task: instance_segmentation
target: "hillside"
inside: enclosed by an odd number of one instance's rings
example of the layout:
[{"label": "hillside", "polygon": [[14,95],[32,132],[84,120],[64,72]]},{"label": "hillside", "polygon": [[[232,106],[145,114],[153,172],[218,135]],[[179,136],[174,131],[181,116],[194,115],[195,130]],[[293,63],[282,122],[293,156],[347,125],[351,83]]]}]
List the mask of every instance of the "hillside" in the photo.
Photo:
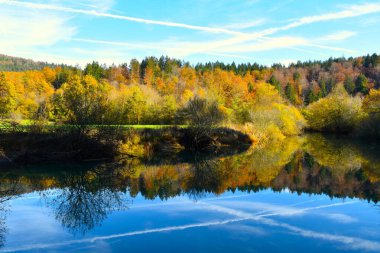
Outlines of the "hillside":
[{"label": "hillside", "polygon": [[15,71],[20,72],[18,71],[36,70],[40,70],[46,67],[54,68],[61,65],[54,64],[45,62],[34,61],[30,59],[27,59],[18,57],[14,57],[2,54],[0,54],[0,71]]}]

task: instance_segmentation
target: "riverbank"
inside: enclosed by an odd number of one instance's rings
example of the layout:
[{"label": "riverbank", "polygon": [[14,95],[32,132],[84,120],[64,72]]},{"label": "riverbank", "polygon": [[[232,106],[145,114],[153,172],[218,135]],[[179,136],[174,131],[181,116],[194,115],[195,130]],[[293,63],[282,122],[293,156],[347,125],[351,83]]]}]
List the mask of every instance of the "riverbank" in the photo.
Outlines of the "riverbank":
[{"label": "riverbank", "polygon": [[72,160],[76,161],[109,160],[121,157],[136,157],[144,159],[151,159],[155,156],[171,156],[183,153],[211,153],[216,155],[222,153],[235,153],[242,152],[250,147],[252,142],[248,135],[235,130],[224,128],[192,127],[165,127],[129,128],[113,126],[83,127],[67,126],[41,129],[37,130],[32,128],[25,131],[25,125],[21,131],[0,131],[0,165],[17,163],[36,163],[48,161]]}]

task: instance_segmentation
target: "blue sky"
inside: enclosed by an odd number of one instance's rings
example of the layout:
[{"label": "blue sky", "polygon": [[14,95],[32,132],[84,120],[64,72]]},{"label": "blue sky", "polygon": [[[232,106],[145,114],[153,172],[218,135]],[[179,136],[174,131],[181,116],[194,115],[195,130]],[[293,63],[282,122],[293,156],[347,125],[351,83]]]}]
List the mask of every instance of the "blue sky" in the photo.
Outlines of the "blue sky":
[{"label": "blue sky", "polygon": [[93,60],[108,64],[129,62],[131,58],[141,59],[146,56],[157,56],[166,55],[186,60],[192,63],[211,61],[239,62],[255,62],[268,65],[279,62],[285,64],[299,60],[326,59],[330,57],[351,56],[380,53],[380,1],[286,0],[277,1],[255,0],[138,0],[4,0],[0,0],[0,53],[52,62],[84,65]]}]

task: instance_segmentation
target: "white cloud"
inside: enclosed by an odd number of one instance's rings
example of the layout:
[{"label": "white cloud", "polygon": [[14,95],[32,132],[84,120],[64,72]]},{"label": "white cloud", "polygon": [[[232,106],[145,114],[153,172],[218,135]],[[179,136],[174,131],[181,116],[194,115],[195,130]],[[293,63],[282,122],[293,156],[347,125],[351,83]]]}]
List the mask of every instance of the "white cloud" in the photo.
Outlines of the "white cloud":
[{"label": "white cloud", "polygon": [[[115,3],[115,0],[82,0],[80,1],[74,1],[74,3],[80,4],[84,6],[87,6],[98,11],[103,12],[110,10]],[[61,2],[60,0],[59,2]]]},{"label": "white cloud", "polygon": [[240,23],[236,23],[225,25],[224,28],[229,29],[239,30],[246,29],[259,26],[264,24],[267,21],[264,19],[258,19],[258,20],[242,22]]},{"label": "white cloud", "polygon": [[345,40],[352,37],[356,35],[358,33],[351,31],[337,31],[339,32],[334,32],[336,33],[326,35],[316,40],[321,41],[338,41]]},{"label": "white cloud", "polygon": [[0,46],[2,50],[9,49],[20,49],[20,47],[49,46],[54,44],[62,40],[68,39],[75,34],[76,28],[67,25],[67,18],[59,15],[52,15],[47,13],[13,10],[9,8],[2,8],[0,11],[0,23],[5,25],[0,26]]},{"label": "white cloud", "polygon": [[197,41],[190,42],[182,41],[164,41],[152,43],[138,42],[121,42],[100,40],[88,39],[73,39],[74,41],[118,47],[114,50],[120,50],[120,48],[133,49],[140,49],[151,50],[154,52],[163,53],[171,56],[180,58],[198,54],[203,54],[221,56],[248,60],[252,58],[246,55],[248,53],[260,52],[286,48],[290,48],[294,50],[310,53],[316,53],[311,50],[296,48],[300,46],[305,47],[313,47],[335,51],[352,53],[353,51],[348,49],[328,46],[323,45],[319,45],[301,37],[295,37],[286,36],[282,37],[278,37],[268,38],[255,43],[234,43],[228,44],[218,41],[205,41],[207,42]]},{"label": "white cloud", "polygon": [[[305,25],[320,22],[325,22],[329,21],[356,17],[369,14],[376,13],[380,12],[380,3],[376,3],[372,4],[354,5],[347,7],[341,11],[312,16],[308,16],[295,20],[289,24],[282,26],[269,28],[255,33],[246,34],[246,33],[235,36],[233,39],[229,39],[217,42],[218,45],[222,44],[226,46],[228,45],[232,45],[258,39],[270,40],[270,38],[265,37],[282,31],[286,31],[291,29]],[[308,43],[308,46],[317,47],[335,50],[341,50],[337,48],[324,46],[311,43]],[[347,51],[346,49],[341,51]]]},{"label": "white cloud", "polygon": [[298,61],[294,59],[282,59],[284,60],[280,60],[279,63],[285,66],[289,66],[290,64],[295,63]]},{"label": "white cloud", "polygon": [[352,223],[357,221],[357,219],[347,215],[339,213],[323,213],[322,216],[333,221],[341,223]]}]

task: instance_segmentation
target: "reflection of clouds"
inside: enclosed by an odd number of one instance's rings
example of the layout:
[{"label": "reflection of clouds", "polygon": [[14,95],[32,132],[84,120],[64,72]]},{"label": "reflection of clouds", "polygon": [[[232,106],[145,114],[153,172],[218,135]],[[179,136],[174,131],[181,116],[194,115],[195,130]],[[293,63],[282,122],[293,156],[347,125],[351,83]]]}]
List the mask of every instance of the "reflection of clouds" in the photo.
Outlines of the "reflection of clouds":
[{"label": "reflection of clouds", "polygon": [[[12,212],[8,219],[8,223],[9,231],[21,238],[23,238],[23,243],[34,242],[40,240],[47,234],[49,235],[49,238],[53,238],[64,237],[70,236],[70,234],[58,227],[54,219],[48,218],[50,214],[43,209],[42,210],[40,205],[33,205],[32,203],[22,204],[23,205],[14,204],[12,208]],[[35,231],[37,226],[40,232],[36,233],[29,233],[29,231]]]},{"label": "reflection of clouds", "polygon": [[[135,231],[124,233],[101,236],[76,240],[72,240],[55,243],[47,243],[35,244],[5,249],[4,252],[11,252],[25,250],[45,249],[47,248],[67,246],[75,244],[88,243],[92,243],[107,240],[140,235],[176,231],[184,230],[194,228],[217,226],[240,222],[250,220],[266,225],[284,228],[290,232],[298,235],[304,237],[336,242],[340,243],[353,249],[361,250],[376,251],[380,251],[380,243],[354,237],[318,232],[311,230],[303,229],[283,222],[279,222],[267,217],[276,216],[293,216],[307,213],[307,212],[315,210],[352,204],[357,203],[358,202],[351,202],[337,203],[298,209],[293,209],[285,206],[282,210],[278,206],[270,212],[266,210],[253,214],[243,211],[204,202],[198,204],[205,210],[219,212],[233,216],[235,218],[218,221],[214,221],[177,226],[171,226],[160,228],[148,229]],[[243,226],[244,232],[252,232],[250,233],[265,235],[255,228],[242,224],[237,226]]]},{"label": "reflection of clouds", "polygon": [[268,232],[264,229],[250,225],[240,224],[232,224],[227,228],[230,230],[232,230],[237,233],[243,233],[252,234],[258,236],[264,236],[268,235]]},{"label": "reflection of clouds", "polygon": [[351,249],[358,250],[362,250],[373,251],[380,252],[380,243],[358,238],[346,236],[330,234],[328,233],[317,232],[310,230],[303,229],[301,228],[284,223],[275,221],[271,219],[263,219],[259,220],[265,224],[284,228],[301,236],[309,238],[320,239],[324,240],[337,242],[343,244],[347,246]]},{"label": "reflection of clouds", "polygon": [[[229,214],[234,216],[243,217],[248,217],[251,219],[256,219],[260,217],[281,216],[294,216],[304,214],[310,211],[327,208],[331,207],[335,207],[358,203],[355,201],[349,201],[351,202],[346,202],[330,204],[311,207],[298,209],[294,208],[290,208],[287,206],[275,206],[275,204],[273,209],[268,208],[272,205],[266,205],[267,209],[257,213],[253,215],[249,213],[242,211],[218,205],[207,204],[205,203],[203,204],[207,205],[207,209],[215,211]],[[254,203],[248,202],[241,202],[240,205],[241,208],[249,206],[251,204],[255,205]],[[259,205],[263,205],[260,202]]]},{"label": "reflection of clouds", "polygon": [[6,240],[7,226],[6,228],[7,223],[6,220],[10,201],[15,198],[20,191],[20,189],[18,186],[18,181],[15,181],[11,180],[6,183],[4,183],[0,184],[0,247],[1,249],[4,245]]},{"label": "reflection of clouds", "polygon": [[274,212],[278,214],[283,213],[292,213],[299,212],[299,210],[295,208],[288,206],[281,206],[273,204],[271,204],[263,202],[257,202],[237,201],[218,201],[218,206],[227,206],[241,209],[245,210],[249,209],[250,210],[260,210],[263,212]]},{"label": "reflection of clouds", "polygon": [[85,243],[93,243],[100,240],[106,240],[119,238],[131,236],[141,235],[155,233],[175,231],[188,229],[193,228],[202,227],[206,227],[220,225],[224,225],[229,223],[241,221],[246,220],[245,218],[236,218],[234,219],[230,219],[221,221],[198,223],[180,226],[173,226],[154,229],[149,229],[137,231],[111,235],[105,236],[100,236],[89,238],[77,240],[70,240],[65,242],[55,243],[45,243],[35,244],[5,249],[4,248],[3,252],[11,252],[32,250],[49,248],[56,247],[66,246],[74,244]]},{"label": "reflection of clouds", "polygon": [[344,223],[348,224],[349,223],[353,223],[357,221],[357,219],[353,217],[344,214],[336,213],[325,213],[321,215],[323,216],[323,217],[340,223]]},{"label": "reflection of clouds", "polygon": [[[348,246],[352,249],[358,250],[379,251],[380,249],[380,243],[367,240],[359,238],[352,237],[318,232],[313,231],[304,229],[281,222],[278,222],[272,219],[264,218],[271,216],[291,216],[296,215],[303,214],[309,211],[332,207],[340,206],[344,205],[353,204],[357,202],[352,201],[350,202],[338,203],[326,205],[322,205],[318,206],[289,211],[289,208],[285,207],[282,211],[278,212],[266,213],[258,215],[252,215],[248,213],[229,208],[216,205],[210,205],[207,207],[219,212],[227,213],[239,217],[243,219],[252,220],[268,225],[272,226],[281,227],[286,229],[301,236],[311,238],[337,242]],[[347,219],[344,215],[339,217],[344,217]]]}]

